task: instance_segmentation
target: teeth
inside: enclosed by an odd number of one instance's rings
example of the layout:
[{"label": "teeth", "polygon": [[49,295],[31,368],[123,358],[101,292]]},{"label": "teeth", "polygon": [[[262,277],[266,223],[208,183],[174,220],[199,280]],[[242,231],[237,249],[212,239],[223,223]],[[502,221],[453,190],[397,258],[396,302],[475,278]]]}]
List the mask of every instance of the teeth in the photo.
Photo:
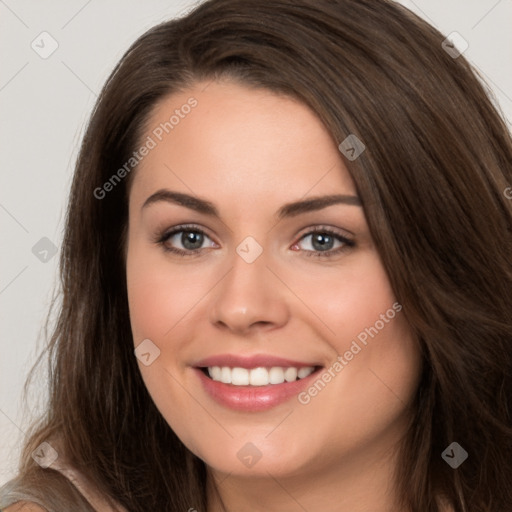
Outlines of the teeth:
[{"label": "teeth", "polygon": [[314,367],[303,367],[299,369],[292,367],[274,367],[268,368],[260,367],[252,369],[248,369],[237,367],[236,368],[213,366],[215,367],[208,367],[208,373],[212,380],[237,386],[243,386],[247,385],[256,386],[264,386],[270,384],[281,384],[285,382],[292,382],[307,377],[314,371]]},{"label": "teeth", "polygon": [[311,374],[314,369],[315,368],[309,367],[303,367],[298,370],[298,378],[301,379]]},{"label": "teeth", "polygon": [[227,383],[231,383],[232,379],[231,374],[231,372],[229,368],[223,367],[222,369],[221,367],[220,377],[219,377],[222,382]]},{"label": "teeth", "polygon": [[231,384],[236,385],[249,385],[249,372],[247,369],[241,368],[236,367],[230,370],[228,367],[222,367],[222,376],[226,375],[229,372],[231,376]]},{"label": "teeth", "polygon": [[287,382],[292,382],[296,380],[297,380],[297,375],[298,371],[297,369],[292,367],[287,367],[284,373],[284,377]]},{"label": "teeth", "polygon": [[222,370],[220,367],[216,366],[208,369],[210,377],[214,380],[219,381],[223,380],[222,379]]},{"label": "teeth", "polygon": [[284,382],[284,372],[283,368],[279,367],[272,367],[268,373],[269,373],[269,383],[272,384],[279,384]]},{"label": "teeth", "polygon": [[255,368],[248,371],[250,385],[255,386],[259,386],[267,384],[269,379],[268,372],[265,368]]}]

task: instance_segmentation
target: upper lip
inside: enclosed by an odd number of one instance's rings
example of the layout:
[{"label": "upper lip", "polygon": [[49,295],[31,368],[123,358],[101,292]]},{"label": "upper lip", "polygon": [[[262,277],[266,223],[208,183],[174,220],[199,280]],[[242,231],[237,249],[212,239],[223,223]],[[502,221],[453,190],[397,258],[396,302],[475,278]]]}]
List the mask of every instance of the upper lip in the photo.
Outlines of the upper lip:
[{"label": "upper lip", "polygon": [[239,367],[249,369],[260,367],[296,367],[296,368],[321,366],[319,363],[301,362],[270,355],[262,354],[257,354],[248,356],[244,356],[233,354],[220,354],[205,358],[197,362],[193,366],[202,368],[215,366],[224,367]]}]

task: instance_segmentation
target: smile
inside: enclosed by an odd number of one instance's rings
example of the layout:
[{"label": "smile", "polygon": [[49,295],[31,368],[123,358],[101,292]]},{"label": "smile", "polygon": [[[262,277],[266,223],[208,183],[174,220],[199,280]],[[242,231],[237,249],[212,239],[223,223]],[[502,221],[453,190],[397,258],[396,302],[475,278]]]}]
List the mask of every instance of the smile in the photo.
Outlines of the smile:
[{"label": "smile", "polygon": [[196,363],[193,368],[206,394],[218,404],[231,409],[246,412],[255,412],[267,410],[282,404],[295,397],[306,388],[323,368],[321,364],[304,363],[276,357],[263,355],[248,356],[228,355],[220,355],[208,358]]},{"label": "smile", "polygon": [[212,366],[207,368],[208,375],[212,380],[226,384],[231,384],[235,386],[260,386],[281,384],[285,382],[293,382],[305,378],[315,371],[315,367],[311,366],[298,368],[294,367],[283,367],[275,366],[270,368],[260,367],[249,369],[238,367],[231,368],[229,367]]}]

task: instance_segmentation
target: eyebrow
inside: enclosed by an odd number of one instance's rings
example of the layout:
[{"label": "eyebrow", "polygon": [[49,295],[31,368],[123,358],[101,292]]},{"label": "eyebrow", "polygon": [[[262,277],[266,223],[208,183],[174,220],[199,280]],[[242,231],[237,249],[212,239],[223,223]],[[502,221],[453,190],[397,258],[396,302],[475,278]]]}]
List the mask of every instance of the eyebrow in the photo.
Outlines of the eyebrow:
[{"label": "eyebrow", "polygon": [[[339,195],[329,195],[314,197],[304,200],[288,203],[282,206],[278,211],[276,215],[279,220],[288,217],[293,217],[305,213],[319,210],[337,204],[341,204],[358,206],[362,206],[361,200],[358,196],[350,195]],[[145,200],[142,209],[158,202],[166,202],[180,205],[206,215],[220,218],[218,210],[213,203],[188,194],[164,189],[160,189]]]}]

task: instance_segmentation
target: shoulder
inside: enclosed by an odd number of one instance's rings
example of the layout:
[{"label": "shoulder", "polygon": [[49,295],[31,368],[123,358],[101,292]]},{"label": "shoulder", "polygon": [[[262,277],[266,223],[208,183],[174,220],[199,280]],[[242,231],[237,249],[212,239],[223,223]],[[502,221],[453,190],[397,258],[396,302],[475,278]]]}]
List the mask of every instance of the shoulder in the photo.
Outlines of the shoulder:
[{"label": "shoulder", "polygon": [[39,505],[32,502],[22,501],[14,504],[4,509],[0,512],[47,512],[47,510]]}]

